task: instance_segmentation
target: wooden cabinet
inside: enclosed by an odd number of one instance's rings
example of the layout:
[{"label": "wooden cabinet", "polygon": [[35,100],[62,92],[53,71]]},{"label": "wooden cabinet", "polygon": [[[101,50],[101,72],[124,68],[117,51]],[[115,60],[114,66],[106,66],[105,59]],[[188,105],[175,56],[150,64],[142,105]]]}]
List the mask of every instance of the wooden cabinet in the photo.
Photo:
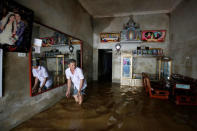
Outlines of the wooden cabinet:
[{"label": "wooden cabinet", "polygon": [[170,77],[172,73],[172,59],[168,57],[159,57],[157,60],[157,73],[159,77],[159,79],[163,78],[166,79],[170,79]]},{"label": "wooden cabinet", "polygon": [[[161,70],[160,71],[167,68],[164,67],[165,64],[162,65],[161,63],[165,62],[163,61],[159,62],[158,60],[160,60],[161,56],[143,56],[133,55],[130,53],[122,53],[121,58],[121,85],[136,86],[143,86],[142,83],[142,72],[144,72],[156,75],[157,74],[157,70]],[[137,60],[142,61],[145,63],[138,63]],[[157,62],[160,63],[160,64],[157,64]],[[146,60],[146,62],[144,62],[144,61]],[[135,68],[138,67],[138,69]],[[162,73],[160,73],[161,76]]]},{"label": "wooden cabinet", "polygon": [[121,85],[136,86],[142,86],[142,79],[138,79],[134,78],[133,73],[133,59],[132,54],[126,53],[122,53],[121,56]]},{"label": "wooden cabinet", "polygon": [[132,74],[132,55],[130,54],[122,53],[121,56],[121,85],[129,85],[131,84]]}]

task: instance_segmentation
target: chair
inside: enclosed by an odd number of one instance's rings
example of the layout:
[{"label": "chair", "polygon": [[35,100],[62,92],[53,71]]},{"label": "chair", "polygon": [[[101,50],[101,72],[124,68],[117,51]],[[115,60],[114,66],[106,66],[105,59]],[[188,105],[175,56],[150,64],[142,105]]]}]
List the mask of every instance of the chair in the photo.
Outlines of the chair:
[{"label": "chair", "polygon": [[169,91],[163,88],[162,85],[161,83],[160,85],[160,81],[156,83],[152,84],[154,83],[151,84],[150,80],[147,74],[144,74],[143,84],[144,84],[146,92],[148,93],[150,98],[164,99],[168,99],[169,97]]}]

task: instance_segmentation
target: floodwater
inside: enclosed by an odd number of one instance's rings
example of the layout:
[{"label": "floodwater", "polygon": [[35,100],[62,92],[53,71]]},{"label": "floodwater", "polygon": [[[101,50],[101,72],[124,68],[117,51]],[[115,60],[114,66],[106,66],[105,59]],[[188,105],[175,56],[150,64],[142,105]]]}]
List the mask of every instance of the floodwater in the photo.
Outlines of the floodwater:
[{"label": "floodwater", "polygon": [[29,120],[23,123],[14,129],[12,130],[19,131],[39,131],[48,130],[55,131],[53,130],[88,131],[128,131],[126,130],[133,131],[184,131],[197,130],[197,107],[191,106],[176,106],[173,102],[166,100],[152,99],[148,97],[142,87],[134,87],[120,86],[119,84],[105,83],[93,83],[88,85],[87,94],[84,102],[82,106],[77,105],[73,98],[68,99],[64,98],[52,107],[36,115]]}]

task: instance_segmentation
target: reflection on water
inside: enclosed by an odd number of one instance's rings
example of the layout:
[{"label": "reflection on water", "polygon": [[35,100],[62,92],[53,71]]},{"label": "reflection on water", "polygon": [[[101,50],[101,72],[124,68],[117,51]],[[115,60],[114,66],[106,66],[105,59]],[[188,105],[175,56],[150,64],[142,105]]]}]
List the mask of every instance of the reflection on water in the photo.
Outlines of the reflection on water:
[{"label": "reflection on water", "polygon": [[82,107],[75,103],[74,99],[63,99],[51,108],[35,116],[26,122],[22,124],[13,130],[31,130],[35,131],[42,130],[86,130],[90,131],[105,130],[121,130],[119,131],[128,130],[134,130],[132,131],[145,130],[156,131],[177,130],[181,131],[196,130],[197,128],[196,122],[197,118],[197,107],[187,106],[175,106],[172,102],[164,100],[151,99],[147,96],[142,88],[121,86],[118,84],[113,84],[109,83],[103,84],[93,83],[88,85],[87,95],[84,102]]}]

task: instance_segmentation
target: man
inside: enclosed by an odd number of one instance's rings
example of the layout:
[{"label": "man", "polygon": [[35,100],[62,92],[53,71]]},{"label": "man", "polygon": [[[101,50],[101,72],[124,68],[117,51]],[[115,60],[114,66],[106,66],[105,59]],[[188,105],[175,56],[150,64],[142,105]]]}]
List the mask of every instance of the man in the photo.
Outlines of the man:
[{"label": "man", "polygon": [[21,19],[21,17],[19,13],[17,12],[15,12],[16,26],[17,24],[16,36],[17,40],[16,38],[16,43],[15,43],[17,47],[21,46],[21,42],[23,41],[23,35],[25,28],[25,24]]},{"label": "man", "polygon": [[40,87],[39,85],[38,93],[42,93],[41,92],[50,88],[51,88],[53,82],[51,77],[49,75],[45,67],[39,65],[39,61],[37,60],[33,60],[32,63],[32,71],[33,75],[35,78],[35,80],[33,88],[32,89],[34,94],[36,92],[39,81],[40,83]]},{"label": "man", "polygon": [[74,97],[76,102],[81,105],[83,101],[83,96],[85,93],[85,89],[87,85],[86,80],[85,81],[84,76],[82,70],[80,68],[76,67],[76,60],[72,59],[69,62],[68,68],[67,68],[65,72],[67,79],[67,89],[66,96],[68,97],[70,96],[71,82],[72,82],[74,86],[73,97]]}]

